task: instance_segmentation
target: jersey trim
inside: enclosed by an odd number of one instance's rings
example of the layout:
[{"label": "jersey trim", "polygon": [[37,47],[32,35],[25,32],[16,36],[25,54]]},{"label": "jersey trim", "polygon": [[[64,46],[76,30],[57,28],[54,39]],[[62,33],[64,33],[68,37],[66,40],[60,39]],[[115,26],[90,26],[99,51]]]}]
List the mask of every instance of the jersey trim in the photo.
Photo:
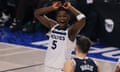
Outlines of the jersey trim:
[{"label": "jersey trim", "polygon": [[66,35],[66,33],[58,32],[53,30],[52,33],[61,34],[62,35]]}]

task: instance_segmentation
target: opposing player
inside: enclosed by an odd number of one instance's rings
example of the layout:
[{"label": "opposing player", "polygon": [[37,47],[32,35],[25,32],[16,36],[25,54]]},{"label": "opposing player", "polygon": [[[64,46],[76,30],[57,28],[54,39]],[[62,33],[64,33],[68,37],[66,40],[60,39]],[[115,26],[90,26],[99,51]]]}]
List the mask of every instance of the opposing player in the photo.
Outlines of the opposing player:
[{"label": "opposing player", "polygon": [[76,52],[75,58],[72,59],[65,62],[64,67],[64,72],[99,72],[98,64],[93,60],[87,57],[88,52],[91,45],[91,41],[86,37],[80,37],[79,41],[78,39],[75,47],[75,54]]},{"label": "opposing player", "polygon": [[120,72],[120,59],[119,59],[116,67],[115,72]]},{"label": "opposing player", "polygon": [[[45,63],[45,72],[61,72],[62,69],[64,65],[64,63],[66,60],[71,58],[71,52],[74,47],[75,38],[77,34],[84,26],[85,22],[85,18],[84,14],[83,14],[74,8],[69,2],[65,2],[64,5],[61,1],[57,1],[55,2],[50,6],[41,8],[35,11],[35,17],[43,24],[50,29],[51,29],[51,33],[49,37],[49,46],[46,54]],[[70,19],[70,16],[68,12],[71,12],[76,16],[77,20],[75,23],[70,26],[69,27],[68,23]],[[57,11],[56,17],[56,21],[49,18],[44,14],[46,14],[50,12],[52,12],[53,11]]]}]

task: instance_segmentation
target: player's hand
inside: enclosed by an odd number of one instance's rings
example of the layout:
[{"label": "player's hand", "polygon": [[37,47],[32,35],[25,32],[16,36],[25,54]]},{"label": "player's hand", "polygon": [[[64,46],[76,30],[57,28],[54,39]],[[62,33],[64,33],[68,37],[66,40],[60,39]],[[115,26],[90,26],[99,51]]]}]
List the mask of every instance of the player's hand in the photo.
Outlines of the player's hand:
[{"label": "player's hand", "polygon": [[52,5],[53,8],[56,9],[57,9],[62,6],[62,4],[59,0],[58,2],[54,2]]},{"label": "player's hand", "polygon": [[72,7],[71,3],[70,2],[66,2],[63,4],[63,8],[67,9],[67,10]]}]

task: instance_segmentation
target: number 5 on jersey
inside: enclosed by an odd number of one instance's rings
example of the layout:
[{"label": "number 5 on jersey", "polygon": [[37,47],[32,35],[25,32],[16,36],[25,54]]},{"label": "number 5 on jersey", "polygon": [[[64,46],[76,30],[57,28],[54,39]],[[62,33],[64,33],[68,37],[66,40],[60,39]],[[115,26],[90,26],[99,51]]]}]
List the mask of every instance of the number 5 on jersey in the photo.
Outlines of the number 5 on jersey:
[{"label": "number 5 on jersey", "polygon": [[53,40],[52,45],[51,49],[52,47],[52,49],[56,49],[57,45],[57,41],[55,40]]}]

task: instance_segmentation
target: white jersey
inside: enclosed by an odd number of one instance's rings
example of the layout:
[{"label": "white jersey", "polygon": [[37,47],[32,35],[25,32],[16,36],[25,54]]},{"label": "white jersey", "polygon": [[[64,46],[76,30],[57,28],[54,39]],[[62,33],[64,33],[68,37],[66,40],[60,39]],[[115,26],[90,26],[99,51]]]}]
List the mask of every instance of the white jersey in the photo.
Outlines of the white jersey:
[{"label": "white jersey", "polygon": [[46,66],[54,68],[63,68],[64,62],[69,59],[71,58],[71,53],[74,48],[75,42],[71,42],[73,41],[69,40],[68,33],[68,28],[64,30],[58,30],[58,28],[56,27],[60,26],[58,24],[56,25],[51,29],[51,33],[49,39],[49,46],[46,54],[45,63]]}]

